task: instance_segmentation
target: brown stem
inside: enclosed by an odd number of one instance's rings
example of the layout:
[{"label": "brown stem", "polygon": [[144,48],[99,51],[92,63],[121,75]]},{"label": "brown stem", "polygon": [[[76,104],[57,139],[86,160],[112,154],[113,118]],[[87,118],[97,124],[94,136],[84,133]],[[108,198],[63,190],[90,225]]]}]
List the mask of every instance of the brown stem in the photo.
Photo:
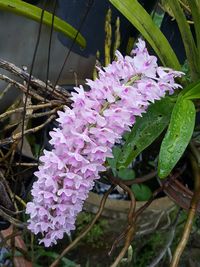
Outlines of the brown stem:
[{"label": "brown stem", "polygon": [[98,220],[102,213],[107,199],[110,193],[112,192],[115,187],[116,186],[111,186],[110,188],[103,197],[101,201],[99,209],[96,215],[90,224],[81,232],[79,236],[70,243],[68,247],[66,247],[60,255],[50,266],[50,267],[54,267],[58,266],[59,261],[72,249],[74,248],[81,239],[85,237],[85,236],[91,229],[96,222]]},{"label": "brown stem", "polygon": [[194,175],[195,184],[194,187],[194,193],[192,198],[190,207],[188,215],[187,220],[184,227],[183,234],[179,243],[176,249],[171,262],[170,267],[178,267],[179,262],[182,254],[188,241],[192,227],[193,223],[193,220],[195,216],[198,204],[200,200],[200,170],[197,163],[195,159],[191,156],[191,162]]},{"label": "brown stem", "polygon": [[[30,114],[31,115],[26,114],[24,120],[26,122],[31,119],[42,118],[40,117],[48,116],[53,114],[57,114],[55,113],[61,108],[62,110],[62,105],[61,107],[52,109],[53,110],[43,112]],[[0,134],[2,132],[5,132],[13,128],[14,127],[18,126],[21,122],[20,121],[10,124],[6,125],[3,130],[0,130]]]},{"label": "brown stem", "polygon": [[112,252],[113,252],[117,245],[124,237],[127,233],[129,229],[129,225],[126,229],[124,229],[122,233],[115,239],[109,252],[108,253],[109,256],[111,256]]},{"label": "brown stem", "polygon": [[15,145],[15,143],[14,143],[9,151],[4,155],[3,154],[1,159],[0,157],[0,163],[5,161],[10,155],[12,153],[12,149]]},{"label": "brown stem", "polygon": [[1,236],[2,241],[0,242],[0,246],[1,248],[6,246],[6,242],[10,239],[14,237],[22,235],[22,231],[17,231],[15,232],[14,230],[14,232],[10,234],[5,237],[3,237]]},{"label": "brown stem", "polygon": [[162,259],[163,259],[167,252],[167,251],[170,247],[174,239],[176,227],[177,225],[180,213],[180,210],[182,209],[179,209],[174,222],[171,226],[168,232],[168,236],[166,241],[167,241],[166,243],[159,253],[156,253],[156,256],[151,263],[151,264],[148,265],[148,267],[153,267],[160,266],[157,264],[159,264]]},{"label": "brown stem", "polygon": [[[34,128],[28,129],[24,131],[24,135],[31,134],[29,133],[34,133],[40,130],[46,125],[52,121],[57,116],[53,115],[51,116],[42,124]],[[22,132],[15,134],[8,138],[6,138],[2,140],[0,140],[0,145],[5,145],[11,143],[13,143],[18,140],[22,138]]]},{"label": "brown stem", "polygon": [[157,194],[163,191],[163,188],[161,187],[159,188],[154,192],[152,196],[142,207],[138,209],[135,215],[136,219],[141,213],[143,213],[144,210],[149,206],[150,206]]},{"label": "brown stem", "polygon": [[[134,195],[131,189],[120,180],[110,175],[109,178],[113,183],[118,185],[128,193],[131,199],[131,203],[128,216],[128,226],[126,230],[120,235],[120,239],[122,239],[124,235],[126,235],[125,242],[124,246],[112,265],[111,266],[111,267],[115,267],[120,263],[122,259],[125,255],[132,241],[135,230],[135,222],[133,218],[135,213],[136,203]],[[109,254],[109,256],[116,245],[118,238],[114,243]]]},{"label": "brown stem", "polygon": [[[35,105],[31,105],[26,108],[28,110],[36,110],[49,107],[58,106],[60,107],[60,102],[56,101],[50,101],[52,102],[41,104]],[[14,113],[23,112],[24,108],[25,107],[21,107],[19,108],[14,109],[10,110],[9,110],[1,114],[0,115],[0,120],[1,120]]]},{"label": "brown stem", "polygon": [[136,201],[133,193],[131,189],[132,188],[130,188],[126,185],[121,180],[114,177],[110,175],[108,178],[109,178],[111,182],[117,185],[118,185],[125,191],[129,194],[131,201],[128,217],[128,223],[131,224],[132,224],[133,217],[135,210],[136,205]]},{"label": "brown stem", "polygon": [[114,262],[111,266],[112,267],[117,267],[119,263],[120,263],[122,259],[125,255],[130,245],[133,238],[134,233],[135,229],[135,224],[132,224],[129,229],[126,237],[125,244],[123,248],[117,257]]},{"label": "brown stem", "polygon": [[12,217],[6,213],[1,209],[0,210],[0,216],[8,221],[15,226],[21,229],[25,228],[26,226],[26,224],[21,222],[18,220]]},{"label": "brown stem", "polygon": [[38,163],[31,163],[21,162],[23,163],[19,162],[16,162],[11,165],[15,166],[19,166],[30,167],[38,167]]},{"label": "brown stem", "polygon": [[[5,75],[0,74],[0,80],[3,80],[9,83],[10,84],[11,84],[17,88],[21,90],[25,93],[27,92],[27,88],[23,85],[10,78]],[[32,91],[28,91],[30,92],[28,94],[34,98],[40,101],[45,101],[45,98],[44,98],[36,93]],[[47,102],[50,100],[46,100]]]},{"label": "brown stem", "polygon": [[145,175],[144,176],[129,180],[123,180],[124,184],[128,185],[139,184],[147,181],[155,177],[157,173],[157,171],[153,171]]},{"label": "brown stem", "polygon": [[[70,102],[66,99],[71,96],[70,95],[65,89],[57,85],[54,91],[53,88],[53,87],[48,84],[47,85],[42,81],[38,79],[33,76],[31,76],[30,83],[30,85],[37,88],[41,88],[44,92],[47,92],[47,90],[49,94],[53,94],[52,93],[59,97],[65,99],[63,100]],[[31,75],[27,72],[21,69],[12,63],[8,62],[4,60],[0,59],[0,68],[4,69],[19,77],[27,82],[29,81],[29,77]]]}]

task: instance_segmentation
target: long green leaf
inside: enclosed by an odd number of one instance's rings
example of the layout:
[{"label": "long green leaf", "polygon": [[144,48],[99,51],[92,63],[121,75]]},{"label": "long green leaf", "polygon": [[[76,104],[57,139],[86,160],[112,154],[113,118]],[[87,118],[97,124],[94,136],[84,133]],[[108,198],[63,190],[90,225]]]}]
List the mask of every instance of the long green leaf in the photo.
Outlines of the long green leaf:
[{"label": "long green leaf", "polygon": [[[26,17],[35,21],[40,22],[42,10],[39,8],[33,5],[27,3],[20,0],[14,0],[16,1],[10,0],[0,0],[0,9],[9,12],[14,13],[18,15]],[[74,40],[77,34],[77,33],[76,29],[64,21],[55,16],[54,21],[54,29],[57,31],[62,33],[68,37]],[[52,14],[46,11],[44,13],[43,19],[43,23],[47,25],[47,26],[51,26],[52,20]],[[80,45],[80,46],[84,48],[86,46],[86,42],[83,36],[79,33],[76,39],[76,43]]]},{"label": "long green leaf", "polygon": [[168,129],[166,134],[162,142],[160,151],[159,156],[158,170],[158,174],[160,178],[164,178],[169,175],[172,170],[184,152],[191,138],[194,129],[195,119],[195,107],[192,101],[180,97],[175,106],[173,110],[172,115]]},{"label": "long green leaf", "polygon": [[189,66],[190,67],[192,80],[195,81],[200,78],[200,67],[198,53],[197,47],[196,47],[194,39],[191,32],[190,27],[188,23],[182,8],[181,7],[178,0],[166,0],[169,5],[173,13],[179,27],[179,28],[182,38],[184,45]]},{"label": "long green leaf", "polygon": [[194,22],[195,33],[196,35],[197,45],[199,57],[200,57],[200,5],[199,0],[188,0],[189,5],[192,13],[192,17]]},{"label": "long green leaf", "polygon": [[132,129],[131,133],[128,136],[125,143],[122,148],[121,156],[118,160],[117,166],[119,169],[127,167],[134,159],[138,155],[156,139],[162,132],[167,126],[170,120],[171,112],[173,108],[174,104],[168,97],[157,102],[150,107],[146,114],[143,115],[143,117],[137,119],[136,123]]},{"label": "long green leaf", "polygon": [[180,70],[181,68],[180,64],[174,52],[166,38],[160,30],[154,23],[151,17],[139,3],[135,0],[110,0],[111,3],[130,21],[144,37],[149,43],[165,66]]},{"label": "long green leaf", "polygon": [[193,83],[188,86],[183,90],[181,92],[179,95],[180,98],[180,96],[183,97],[185,99],[196,99],[200,98],[200,81]]}]

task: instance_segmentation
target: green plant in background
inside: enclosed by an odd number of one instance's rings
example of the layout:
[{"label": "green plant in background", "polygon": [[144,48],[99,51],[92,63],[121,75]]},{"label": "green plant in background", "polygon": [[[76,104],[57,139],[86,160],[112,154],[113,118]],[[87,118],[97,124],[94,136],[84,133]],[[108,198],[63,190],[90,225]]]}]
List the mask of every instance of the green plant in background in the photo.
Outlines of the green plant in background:
[{"label": "green plant in background", "polygon": [[141,242],[142,246],[142,248],[138,249],[138,244],[137,246],[138,241],[136,239],[133,243],[133,252],[134,250],[133,258],[134,266],[141,267],[145,267],[149,265],[147,264],[150,264],[152,260],[155,256],[155,251],[157,251],[162,247],[165,242],[166,237],[166,233],[165,233],[158,231],[150,236],[142,238],[143,242]]},{"label": "green plant in background", "polygon": [[[22,251],[24,250],[21,251],[17,249],[15,253],[15,256],[23,256],[32,263],[33,267],[39,267],[50,266],[53,261],[59,256],[59,247],[49,248],[48,249],[44,248],[44,246],[38,244],[36,239],[34,239],[34,236],[30,235],[30,236],[25,233],[24,238],[26,240],[26,244],[28,251],[28,252]],[[77,260],[68,259],[67,257],[63,257],[59,264],[59,267],[82,267],[74,261],[76,261]],[[13,256],[11,252],[10,255],[11,260]]]},{"label": "green plant in background", "polygon": [[[113,174],[117,177],[123,180],[134,180],[135,178],[135,171],[131,168],[125,167],[127,168],[120,168],[119,170],[117,164],[122,153],[122,151],[120,147],[119,146],[115,146],[112,151],[114,158],[108,158],[107,161],[112,170]],[[136,200],[141,201],[147,201],[152,195],[151,189],[146,185],[142,184],[138,185],[139,184],[134,184],[130,187],[133,192],[135,196]],[[128,139],[129,137],[129,133],[126,138]]]},{"label": "green plant in background", "polygon": [[115,54],[117,49],[119,48],[121,39],[120,28],[120,19],[118,16],[115,22],[114,33],[114,41],[112,44],[112,35],[113,27],[111,22],[112,16],[112,10],[109,8],[107,11],[105,18],[104,30],[105,32],[104,51],[104,62],[99,62],[100,54],[99,50],[98,52],[97,50],[96,57],[96,65],[93,72],[93,80],[95,80],[98,76],[97,70],[96,67],[101,67],[101,64],[105,66],[106,66],[111,63],[111,61],[115,59]]},{"label": "green plant in background", "polygon": [[[34,267],[44,267],[44,259],[49,261],[47,262],[49,263],[45,263],[48,265],[59,256],[59,254],[55,252],[51,251],[46,251],[43,247],[39,247],[35,252],[35,260]],[[80,265],[76,264],[74,261],[70,260],[65,257],[63,257],[61,261],[59,266],[62,267],[80,267]]]},{"label": "green plant in background", "polygon": [[[105,229],[108,225],[108,223],[106,219],[100,219],[93,227],[90,232],[86,235],[82,242],[85,244],[89,245],[93,248],[98,248],[104,245],[104,241],[103,236],[105,232]],[[80,233],[92,220],[94,216],[94,215],[90,213],[83,212],[78,216],[76,224],[76,235],[80,234]]]},{"label": "green plant in background", "polygon": [[[14,0],[16,1],[10,0],[0,0],[0,10],[1,10],[13,13],[17,15],[26,17],[33,20],[37,22],[40,22],[41,18],[42,9],[35,6],[27,3],[20,0]],[[62,33],[66,36],[72,39],[75,39],[75,42],[83,48],[86,46],[86,42],[83,36],[82,36],[79,32],[77,36],[77,30],[67,23],[59,18],[55,16],[54,19],[54,24],[53,26],[55,31],[58,31]],[[42,23],[48,26],[51,26],[52,22],[52,14],[44,10],[44,14],[43,18]]]},{"label": "green plant in background", "polygon": [[[198,64],[200,57],[200,29],[198,20],[200,13],[197,1],[188,1],[190,6],[195,26],[196,37],[197,41],[195,42],[190,30],[189,26],[179,2],[175,0],[168,0],[167,2],[174,16],[178,23],[185,47],[187,58],[187,64],[189,75],[189,79],[182,79],[181,82],[185,89],[175,96],[166,98],[153,104],[142,118],[138,118],[131,132],[126,134],[122,146],[117,146],[113,148],[113,152],[114,158],[106,160],[111,168],[114,175],[123,180],[135,180],[135,172],[130,166],[131,162],[145,149],[151,145],[164,131],[168,127],[167,131],[162,142],[158,158],[158,173],[161,179],[169,175],[183,154],[192,136],[195,124],[195,116],[196,112],[193,100],[200,97],[200,65]],[[182,68],[173,50],[167,40],[155,24],[151,17],[136,0],[110,0],[127,18],[141,33],[155,51],[164,65],[179,70]],[[4,10],[13,12],[30,18],[39,21],[41,16],[41,9],[32,6],[21,1],[0,1],[0,8]],[[104,229],[107,224],[105,220],[100,220],[92,229],[90,233],[86,236],[83,242],[96,248],[103,245],[103,241]],[[136,200],[145,201],[151,198],[152,193],[148,186],[141,184],[135,184],[131,186]],[[63,32],[70,38],[74,38],[77,33],[71,26],[55,17],[55,30]],[[106,26],[107,35],[105,47],[105,57],[106,65],[109,63],[111,56],[110,42],[111,34],[110,22],[111,18],[110,10],[107,15]],[[82,213],[77,220],[77,234],[79,234],[85,226],[92,221],[93,215]],[[36,261],[45,257],[56,259],[59,254],[43,250],[37,251]],[[157,233],[152,239],[153,244],[150,250],[154,251],[160,244],[160,235]],[[51,25],[52,21],[52,15],[45,11],[43,22],[47,25]],[[64,257],[62,260],[62,266],[77,266]],[[84,47],[85,42],[81,35],[78,35],[77,42]],[[152,254],[146,256],[146,262],[138,263],[138,267],[142,264],[146,264],[147,260]],[[119,20],[116,23],[116,33],[119,33]]]},{"label": "green plant in background", "polygon": [[169,44],[166,38],[155,24],[152,19],[151,17],[139,3],[135,0],[126,0],[122,1],[118,0],[110,0],[111,3],[133,24],[149,43],[155,51],[158,56],[162,62],[163,65],[166,66],[170,67],[174,69],[180,70],[181,66],[173,50]]},{"label": "green plant in background", "polygon": [[[172,170],[183,154],[190,141],[194,129],[195,115],[195,107],[192,101],[194,99],[200,98],[200,84],[198,81],[200,78],[200,66],[199,62],[200,56],[200,24],[199,20],[200,14],[200,6],[197,1],[188,0],[188,4],[191,10],[196,36],[196,43],[191,32],[189,24],[178,0],[167,0],[166,2],[170,8],[178,24],[186,52],[188,68],[191,82],[196,82],[190,84],[188,79],[182,79],[181,82],[185,88],[181,93],[180,96],[167,98],[152,105],[148,112],[143,117],[138,119],[123,147],[121,155],[118,159],[118,168],[126,168],[134,159],[141,152],[147,147],[162,133],[165,128],[169,125],[167,132],[162,142],[159,155],[158,172],[160,178],[165,178]],[[122,1],[116,0],[109,0],[139,31],[152,47],[164,65],[170,67],[180,70],[181,66],[169,43],[160,30],[154,23],[151,17],[136,0],[126,0]],[[169,102],[164,104],[165,100]],[[176,102],[175,106],[173,102]]]},{"label": "green plant in background", "polygon": [[[194,181],[194,194],[190,203],[190,207],[186,223],[185,224],[182,236],[174,253],[170,267],[177,267],[179,263],[181,255],[187,243],[192,227],[192,223],[194,219],[200,197],[199,166],[200,153],[196,146],[191,141],[195,130],[196,109],[194,100],[200,99],[200,4],[199,0],[189,0],[185,1],[175,0],[168,0],[164,1],[168,11],[176,21],[181,35],[186,55],[186,62],[182,68],[170,44],[151,17],[137,0],[109,0],[133,25],[152,47],[164,66],[179,70],[187,68],[186,77],[180,79],[179,82],[183,86],[183,90],[179,91],[176,95],[167,98],[163,101],[169,101],[170,105],[166,103],[166,111],[161,107],[162,102],[154,103],[143,117],[138,119],[132,130],[121,149],[121,153],[117,160],[117,170],[128,168],[131,162],[146,148],[167,128],[167,130],[161,142],[160,150],[158,153],[158,176],[162,179],[166,178],[173,170],[176,165],[183,155],[189,143],[191,148],[190,158]],[[187,17],[188,13],[192,16],[192,20],[195,34],[191,32],[190,22]],[[154,109],[160,113],[151,114]],[[141,127],[139,134],[136,130]]]}]

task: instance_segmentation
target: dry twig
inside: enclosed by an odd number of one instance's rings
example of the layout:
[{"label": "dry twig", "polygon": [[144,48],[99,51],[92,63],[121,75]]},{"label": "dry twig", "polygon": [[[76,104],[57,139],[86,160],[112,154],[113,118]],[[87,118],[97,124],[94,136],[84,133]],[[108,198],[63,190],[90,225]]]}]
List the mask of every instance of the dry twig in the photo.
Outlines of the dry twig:
[{"label": "dry twig", "polygon": [[[24,131],[24,135],[31,134],[29,133],[34,133],[40,130],[45,126],[50,123],[53,119],[57,116],[53,115],[51,116],[42,124],[36,127],[29,129],[28,129]],[[20,133],[15,134],[10,137],[6,138],[2,140],[0,140],[0,145],[4,145],[8,144],[13,143],[18,140],[22,138],[22,132],[18,132]]]},{"label": "dry twig", "polygon": [[0,210],[0,216],[11,223],[12,224],[17,227],[21,229],[26,228],[26,224],[21,222],[18,220],[12,217],[6,213],[1,209]]},{"label": "dry twig", "polygon": [[176,227],[178,222],[178,220],[180,213],[180,208],[178,212],[175,220],[171,227],[167,240],[166,244],[165,245],[158,255],[157,256],[151,263],[151,264],[147,266],[150,267],[154,267],[158,266],[159,263],[163,258],[167,252],[171,245],[173,241],[175,234]]},{"label": "dry twig", "polygon": [[136,178],[129,180],[123,180],[123,183],[127,185],[139,184],[147,181],[155,177],[157,173],[157,171],[153,171],[141,177]]},{"label": "dry twig", "polygon": [[120,263],[122,259],[125,255],[132,241],[135,230],[135,223],[134,218],[136,203],[134,195],[131,189],[120,180],[115,178],[111,176],[107,177],[115,184],[118,185],[129,194],[131,201],[131,203],[128,215],[128,226],[127,228],[114,243],[109,254],[109,256],[119,240],[119,238],[122,239],[125,234],[126,237],[124,246],[112,265],[111,266],[111,267],[115,267]]},{"label": "dry twig", "polygon": [[[27,110],[29,109],[34,111],[40,109],[42,109],[50,107],[56,106],[60,107],[60,102],[56,101],[52,101],[48,103],[44,103],[36,105],[31,105],[26,108]],[[14,108],[16,109],[9,110],[1,114],[0,115],[0,120],[4,119],[9,116],[13,114],[14,113],[23,112],[24,107],[20,107],[18,108]]]},{"label": "dry twig", "polygon": [[[0,74],[0,80],[3,80],[9,83],[10,84],[11,84],[25,93],[27,93],[27,88],[25,86],[18,82],[10,78],[5,75]],[[29,95],[34,98],[40,101],[41,101],[45,102],[45,98],[39,95],[31,90],[30,92],[29,90]],[[48,103],[48,100],[47,101]]]},{"label": "dry twig", "polygon": [[[60,86],[57,85],[54,91],[53,88],[49,83],[46,87],[46,83],[38,79],[31,75],[30,84],[33,87],[39,88],[43,91],[41,92],[48,92],[56,97],[58,97],[66,101],[66,102],[69,100],[67,100],[70,96],[70,95],[65,89]],[[1,68],[8,71],[13,74],[28,82],[30,77],[29,73],[18,67],[12,63],[8,62],[4,60],[0,59],[0,68]]]},{"label": "dry twig", "polygon": [[188,241],[190,233],[192,228],[193,222],[196,212],[198,204],[200,200],[200,170],[198,166],[197,161],[191,155],[191,162],[193,170],[195,183],[194,189],[194,193],[192,198],[190,207],[186,223],[184,227],[183,234],[179,243],[176,249],[171,262],[170,267],[178,267],[179,262],[182,254]]}]

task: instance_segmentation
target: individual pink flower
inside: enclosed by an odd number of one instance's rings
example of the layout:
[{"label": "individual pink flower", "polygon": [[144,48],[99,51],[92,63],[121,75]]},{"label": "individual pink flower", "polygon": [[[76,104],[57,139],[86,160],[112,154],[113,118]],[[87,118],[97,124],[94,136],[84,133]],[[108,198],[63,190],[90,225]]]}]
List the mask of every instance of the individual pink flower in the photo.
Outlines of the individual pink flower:
[{"label": "individual pink flower", "polygon": [[141,116],[154,101],[164,97],[167,92],[172,93],[179,85],[175,83],[174,78],[182,75],[183,73],[162,67],[158,67],[156,57],[148,54],[144,41],[140,40],[139,41],[132,57],[128,56],[124,57],[118,51],[116,54],[119,59],[103,69],[99,70],[99,78],[93,81],[87,79],[87,84],[91,89],[85,92],[82,86],[75,88],[76,93],[72,93],[72,108],[65,107],[63,111],[59,111],[57,120],[59,123],[59,128],[54,129],[50,134],[51,138],[50,142],[53,147],[52,151],[44,151],[44,155],[40,157],[41,164],[38,170],[35,174],[38,179],[33,185],[32,194],[33,197],[32,202],[27,203],[26,213],[30,215],[28,228],[35,234],[41,233],[42,237],[41,241],[47,247],[56,243],[58,239],[62,239],[65,232],[69,234],[75,227],[76,216],[82,209],[83,204],[94,184],[94,180],[99,179],[99,173],[106,170],[104,164],[107,157],[112,157],[112,148],[115,143],[119,143],[125,131],[129,131],[131,126],[134,124],[136,116]]}]

